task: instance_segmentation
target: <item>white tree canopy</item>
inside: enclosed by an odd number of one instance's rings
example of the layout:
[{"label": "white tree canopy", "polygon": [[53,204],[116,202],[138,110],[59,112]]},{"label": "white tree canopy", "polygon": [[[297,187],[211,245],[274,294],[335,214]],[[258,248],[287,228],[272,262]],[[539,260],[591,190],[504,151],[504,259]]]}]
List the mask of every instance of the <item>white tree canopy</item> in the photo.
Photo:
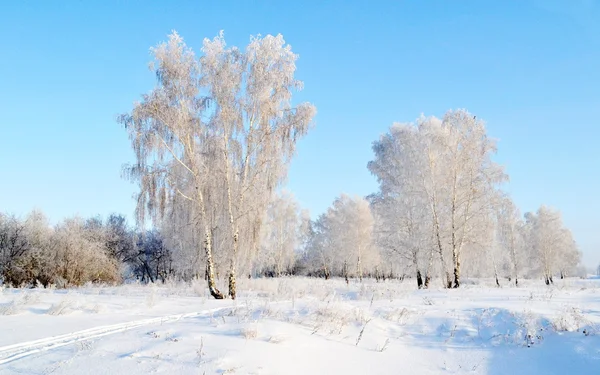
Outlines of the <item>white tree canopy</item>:
[{"label": "white tree canopy", "polygon": [[[247,258],[259,241],[260,223],[274,190],[286,176],[286,166],[295,151],[296,141],[307,133],[316,110],[309,102],[292,106],[292,92],[302,88],[302,83],[294,78],[297,57],[281,36],[252,37],[245,51],[227,47],[222,33],[212,40],[205,39],[199,59],[175,31],[167,41],[152,49],[156,61],[150,68],[156,72],[159,85],[149,94],[145,94],[130,114],[122,115],[120,120],[128,130],[137,161],[126,169],[128,176],[141,185],[137,208],[139,223],[149,217],[158,224],[166,212],[177,214],[174,209],[183,206],[177,202],[186,201],[192,214],[184,215],[197,222],[187,226],[202,233],[206,271],[210,293],[217,298],[224,298],[214,283],[214,232],[219,231],[226,251],[215,255],[227,264],[229,277],[229,295],[235,299],[235,275],[240,256]],[[239,251],[240,241],[245,246]]]}]

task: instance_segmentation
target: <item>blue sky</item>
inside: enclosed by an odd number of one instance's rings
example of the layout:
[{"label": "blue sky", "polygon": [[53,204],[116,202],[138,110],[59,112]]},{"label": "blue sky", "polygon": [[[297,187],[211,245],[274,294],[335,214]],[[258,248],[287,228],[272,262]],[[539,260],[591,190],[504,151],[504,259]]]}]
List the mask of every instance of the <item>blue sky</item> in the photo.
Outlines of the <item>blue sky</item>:
[{"label": "blue sky", "polygon": [[134,100],[154,86],[154,77],[147,69],[150,47],[164,39],[175,28],[197,51],[204,37],[215,37],[221,29],[230,45],[246,46],[250,35],[281,33],[299,56],[297,75],[306,85],[296,99],[314,102],[318,110],[315,129],[301,142],[290,171],[288,187],[313,215],[321,214],[340,192],[365,195],[378,189],[365,164],[372,158],[371,143],[395,121],[411,121],[421,114],[442,116],[448,108],[465,108],[488,122],[489,135],[499,139],[498,161],[505,164],[512,181],[507,187],[522,211],[534,210],[542,203],[558,208],[577,239],[588,265],[600,263],[600,148],[600,21],[600,3],[594,0],[418,1],[298,1],[294,2],[246,1],[64,1],[5,1],[0,4],[0,33],[3,39],[0,60],[0,210],[22,215],[34,208],[42,209],[54,221],[76,214],[87,216],[122,212],[132,219],[134,186],[120,178],[121,165],[133,159],[125,131],[114,121],[117,115],[129,110]]}]

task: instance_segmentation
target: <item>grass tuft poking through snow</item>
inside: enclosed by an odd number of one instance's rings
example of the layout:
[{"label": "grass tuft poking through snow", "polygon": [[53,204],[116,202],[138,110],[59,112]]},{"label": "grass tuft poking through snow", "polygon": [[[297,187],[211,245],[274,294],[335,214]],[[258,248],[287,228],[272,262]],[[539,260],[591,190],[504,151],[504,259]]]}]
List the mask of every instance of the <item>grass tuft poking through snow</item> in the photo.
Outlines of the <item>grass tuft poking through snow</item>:
[{"label": "grass tuft poking through snow", "polygon": [[247,340],[256,339],[258,336],[258,331],[257,327],[255,325],[251,326],[243,327],[240,331],[240,335]]},{"label": "grass tuft poking through snow", "polygon": [[74,305],[73,301],[69,299],[64,299],[59,302],[55,304],[51,305],[51,307],[47,310],[47,314],[55,316],[68,314],[72,309]]},{"label": "grass tuft poking through snow", "polygon": [[14,300],[7,303],[0,305],[0,315],[12,315],[16,314],[20,312],[20,303],[18,300]]}]

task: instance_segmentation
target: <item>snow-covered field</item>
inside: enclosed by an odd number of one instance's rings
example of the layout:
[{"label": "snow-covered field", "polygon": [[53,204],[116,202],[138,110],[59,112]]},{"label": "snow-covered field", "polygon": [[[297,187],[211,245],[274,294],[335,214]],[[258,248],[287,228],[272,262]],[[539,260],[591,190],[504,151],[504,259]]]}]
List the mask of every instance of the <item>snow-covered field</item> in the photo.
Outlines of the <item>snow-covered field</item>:
[{"label": "snow-covered field", "polygon": [[73,290],[5,289],[0,290],[0,374],[284,374],[595,374],[600,373],[600,280],[561,280],[552,288],[533,281],[520,288],[495,288],[480,280],[457,290],[415,290],[414,282],[351,282],[348,287],[343,280],[291,279],[240,280],[240,296],[237,301],[216,301],[207,297],[204,283],[113,287],[87,287]]}]

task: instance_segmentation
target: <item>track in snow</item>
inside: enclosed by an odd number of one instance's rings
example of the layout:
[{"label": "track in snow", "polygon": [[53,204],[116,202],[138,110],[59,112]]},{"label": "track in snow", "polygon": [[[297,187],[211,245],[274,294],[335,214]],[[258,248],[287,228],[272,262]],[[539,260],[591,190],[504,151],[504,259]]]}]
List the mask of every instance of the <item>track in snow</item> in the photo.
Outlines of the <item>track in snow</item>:
[{"label": "track in snow", "polygon": [[211,315],[217,312],[233,308],[231,307],[223,307],[214,309],[182,314],[177,314],[154,318],[143,319],[131,322],[108,325],[97,327],[66,334],[0,347],[0,365],[8,363],[38,353],[47,351],[64,346],[133,329],[144,326],[160,323],[170,323],[185,319]]}]

